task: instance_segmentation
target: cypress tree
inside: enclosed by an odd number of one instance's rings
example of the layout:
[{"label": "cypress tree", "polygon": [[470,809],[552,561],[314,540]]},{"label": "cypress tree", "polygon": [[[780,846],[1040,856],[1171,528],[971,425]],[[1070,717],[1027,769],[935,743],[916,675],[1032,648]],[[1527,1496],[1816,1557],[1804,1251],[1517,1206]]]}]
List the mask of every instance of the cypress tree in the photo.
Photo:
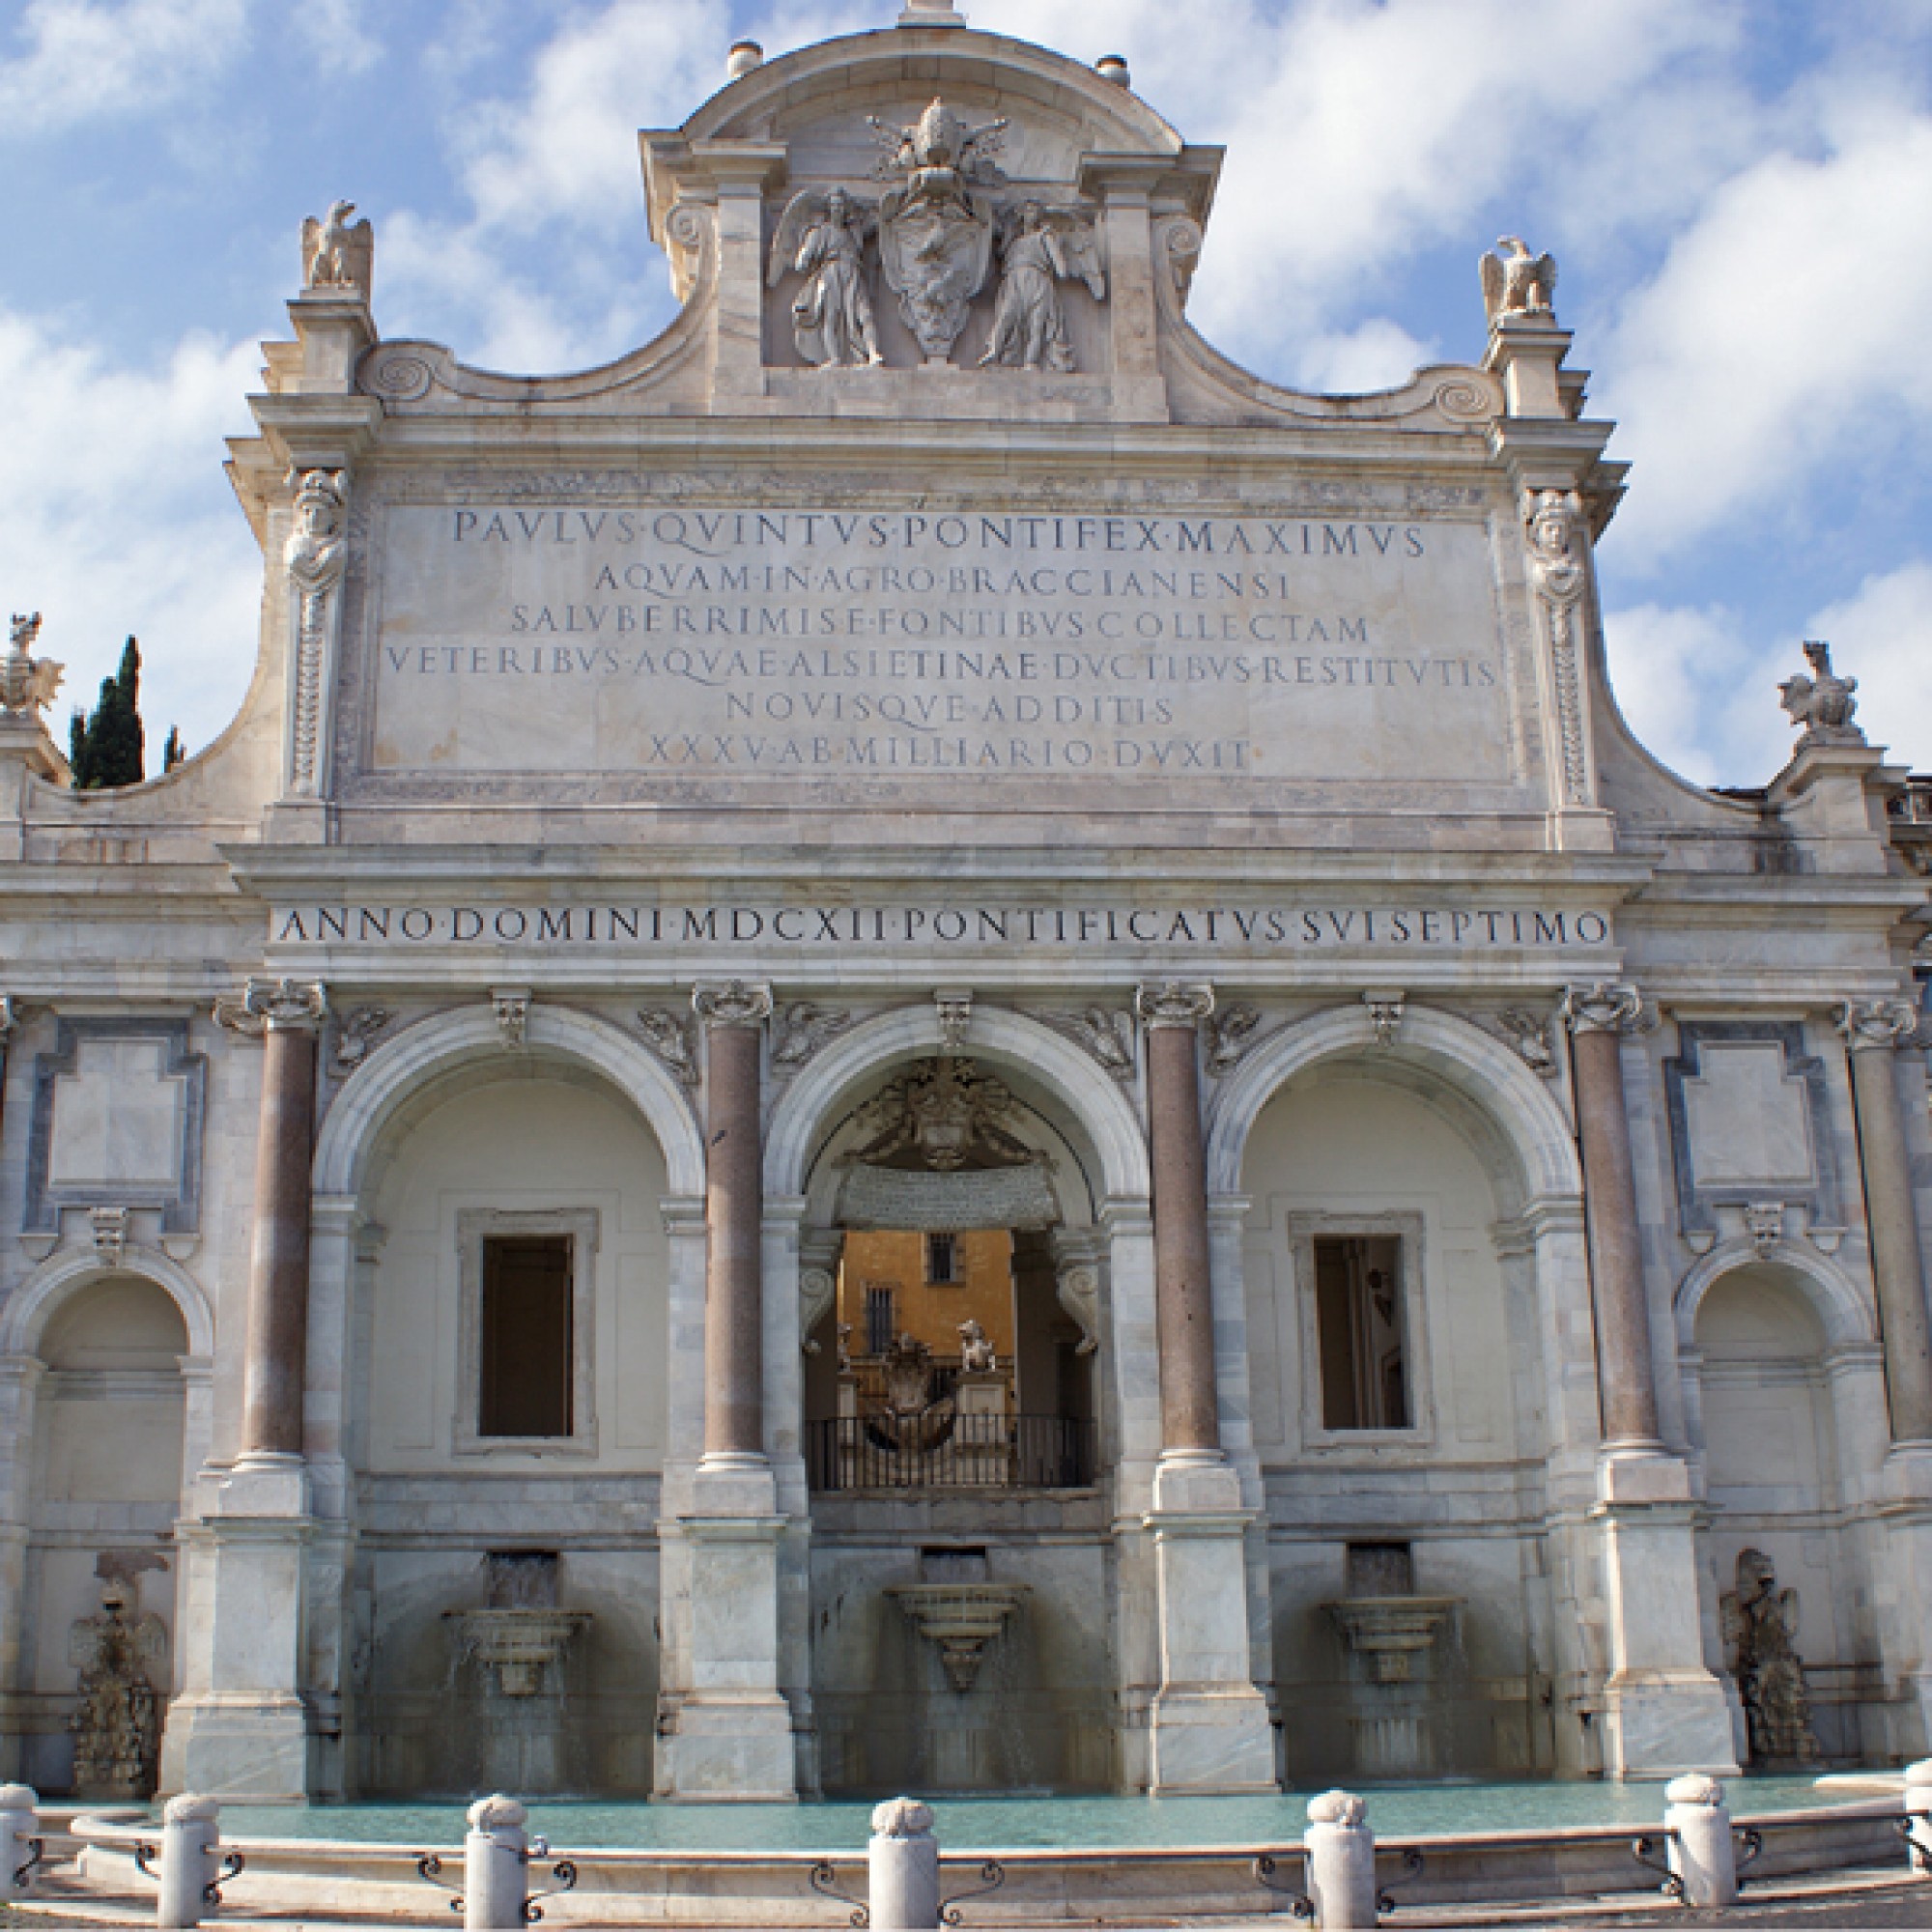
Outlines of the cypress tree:
[{"label": "cypress tree", "polygon": [[71,762],[75,789],[108,788],[140,782],[145,775],[144,728],[138,712],[139,653],[136,638],[128,639],[117,673],[102,681],[98,703],[91,717],[76,711],[71,725]]},{"label": "cypress tree", "polygon": [[185,752],[177,727],[171,724],[163,749],[163,774],[171,771],[185,760]]}]

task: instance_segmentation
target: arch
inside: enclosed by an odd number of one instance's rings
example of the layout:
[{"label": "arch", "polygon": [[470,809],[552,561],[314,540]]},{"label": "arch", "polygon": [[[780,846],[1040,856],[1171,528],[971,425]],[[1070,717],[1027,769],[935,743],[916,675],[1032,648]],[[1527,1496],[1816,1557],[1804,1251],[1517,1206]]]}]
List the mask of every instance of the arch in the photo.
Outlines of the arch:
[{"label": "arch", "polygon": [[[1108,1197],[1146,1198],[1151,1191],[1147,1145],[1137,1113],[1120,1084],[1080,1048],[1040,1022],[1008,1009],[975,1007],[964,1050],[974,1059],[1017,1069],[1047,1087],[1066,1106],[1092,1138]],[[937,1008],[929,1004],[899,1008],[856,1026],[821,1051],[799,1075],[774,1110],[766,1140],[765,1181],[767,1199],[804,1196],[822,1124],[858,1085],[896,1060],[931,1054],[945,1046]]]},{"label": "arch", "polygon": [[170,1295],[184,1320],[190,1357],[212,1357],[215,1342],[213,1308],[198,1282],[165,1255],[130,1244],[119,1264],[108,1264],[94,1248],[57,1253],[34,1271],[0,1310],[0,1355],[36,1355],[46,1324],[58,1308],[73,1293],[99,1281],[126,1276],[148,1280]]},{"label": "arch", "polygon": [[1803,1242],[1780,1239],[1761,1250],[1753,1240],[1741,1236],[1717,1245],[1687,1272],[1674,1293],[1673,1310],[1680,1350],[1695,1349],[1695,1321],[1703,1299],[1718,1281],[1742,1268],[1775,1268],[1790,1275],[1823,1327],[1828,1348],[1875,1343],[1879,1340],[1873,1310],[1851,1279],[1837,1265]]},{"label": "arch", "polygon": [[1582,1173],[1569,1123],[1543,1081],[1508,1047],[1466,1020],[1430,1008],[1407,1008],[1396,1042],[1380,1046],[1369,1009],[1361,1006],[1333,1008],[1273,1033],[1255,1047],[1222,1087],[1209,1127],[1207,1157],[1209,1195],[1238,1195],[1248,1137],[1266,1103],[1288,1082],[1325,1060],[1364,1059],[1377,1067],[1421,1074],[1460,1094],[1492,1126],[1515,1160],[1520,1186],[1528,1200],[1581,1196]]},{"label": "arch", "polygon": [[419,1021],[375,1050],[344,1085],[324,1122],[313,1167],[313,1187],[318,1196],[355,1196],[367,1184],[371,1157],[387,1126],[406,1104],[465,1072],[511,1076],[546,1063],[595,1076],[632,1101],[653,1131],[666,1158],[669,1190],[673,1196],[701,1197],[705,1189],[702,1137],[689,1099],[670,1074],[642,1043],[609,1022],[577,1010],[532,1002],[522,1048],[506,1048],[494,1012],[485,1006],[456,1009]]}]

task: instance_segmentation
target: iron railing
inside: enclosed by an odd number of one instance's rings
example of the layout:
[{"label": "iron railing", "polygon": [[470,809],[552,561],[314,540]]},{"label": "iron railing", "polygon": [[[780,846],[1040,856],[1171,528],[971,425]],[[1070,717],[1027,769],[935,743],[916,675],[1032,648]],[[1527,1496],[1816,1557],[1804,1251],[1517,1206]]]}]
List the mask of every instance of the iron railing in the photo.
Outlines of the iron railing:
[{"label": "iron railing", "polygon": [[1094,1423],[1055,1416],[957,1414],[946,1406],[904,1419],[887,1413],[814,1420],[804,1425],[809,1485],[817,1492],[947,1488],[996,1489],[1072,1489],[1092,1486],[1095,1467],[1095,1431]]}]

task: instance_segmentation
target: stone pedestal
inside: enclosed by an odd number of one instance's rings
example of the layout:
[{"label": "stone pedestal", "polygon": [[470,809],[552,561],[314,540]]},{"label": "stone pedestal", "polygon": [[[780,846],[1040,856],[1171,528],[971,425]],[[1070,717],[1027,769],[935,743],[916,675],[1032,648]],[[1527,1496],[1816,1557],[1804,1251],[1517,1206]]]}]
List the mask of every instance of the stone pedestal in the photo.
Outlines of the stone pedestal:
[{"label": "stone pedestal", "polygon": [[675,1687],[667,1698],[658,1746],[656,1796],[674,1801],[783,1801],[797,1797],[791,1712],[780,1685],[779,1564],[784,1520],[778,1511],[771,1471],[703,1469],[694,1479],[693,1510],[665,1526],[661,1562],[663,1600],[668,1637],[666,1682]]},{"label": "stone pedestal", "polygon": [[307,1797],[310,1781],[308,1723],[300,1690],[303,1573],[309,1531],[305,1475],[298,1458],[262,1458],[239,1466],[218,1488],[212,1514],[200,1521],[181,1525],[182,1577],[177,1640],[183,1688],[167,1713],[158,1777],[162,1792],[197,1791],[234,1803],[300,1803]]},{"label": "stone pedestal", "polygon": [[1272,1792],[1276,1790],[1274,1743],[1266,1703],[1251,1677],[1244,1539],[1249,1514],[1242,1509],[1237,1475],[1225,1462],[1190,1461],[1183,1457],[1164,1457],[1154,1479],[1154,1508],[1143,1520],[1153,1542],[1156,1574],[1159,1682],[1149,1718],[1152,1794]]},{"label": "stone pedestal", "polygon": [[1696,1513],[1683,1462],[1661,1453],[1607,1453],[1599,1471],[1599,1502],[1592,1515],[1602,1536],[1602,1578],[1607,1607],[1609,1674],[1604,1690],[1604,1775],[1615,1777],[1671,1777],[1695,1771],[1724,1777],[1738,1773],[1731,1715],[1721,1686],[1703,1662],[1694,1530]]}]

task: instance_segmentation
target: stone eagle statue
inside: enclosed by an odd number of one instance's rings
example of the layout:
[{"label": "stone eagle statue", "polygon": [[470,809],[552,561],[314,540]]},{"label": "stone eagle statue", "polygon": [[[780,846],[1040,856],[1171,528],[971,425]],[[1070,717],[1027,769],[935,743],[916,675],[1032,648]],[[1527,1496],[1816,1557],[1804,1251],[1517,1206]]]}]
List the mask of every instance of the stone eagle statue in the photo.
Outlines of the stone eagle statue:
[{"label": "stone eagle statue", "polygon": [[336,200],[321,220],[309,216],[302,224],[303,287],[309,291],[349,289],[367,297],[371,289],[373,263],[373,232],[369,220],[349,221],[356,207],[352,201]]},{"label": "stone eagle statue", "polygon": [[1505,235],[1496,243],[1499,253],[1483,254],[1479,264],[1487,315],[1492,325],[1506,317],[1520,316],[1553,323],[1552,301],[1558,272],[1550,254],[1532,255],[1520,237]]}]

